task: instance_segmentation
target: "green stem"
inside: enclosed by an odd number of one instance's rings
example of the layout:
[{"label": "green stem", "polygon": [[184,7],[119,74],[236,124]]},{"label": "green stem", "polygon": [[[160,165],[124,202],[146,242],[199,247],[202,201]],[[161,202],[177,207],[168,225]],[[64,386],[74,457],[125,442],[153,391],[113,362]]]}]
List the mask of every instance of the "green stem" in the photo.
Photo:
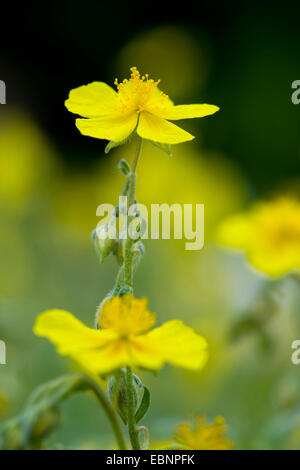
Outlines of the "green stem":
[{"label": "green stem", "polygon": [[121,196],[126,196],[129,188],[129,182],[127,178],[124,186],[121,192]]},{"label": "green stem", "polygon": [[127,411],[128,427],[129,435],[133,451],[134,450],[139,450],[141,449],[139,441],[138,432],[136,425],[135,416],[135,409],[133,384],[133,380],[132,371],[131,367],[127,366],[126,371],[127,396]]},{"label": "green stem", "polygon": [[[127,229],[127,236],[125,246],[124,274],[124,284],[132,290],[133,290],[133,272],[132,259],[133,257],[132,248],[134,241],[130,236],[129,232],[129,228],[130,224],[134,217],[130,216],[127,221],[128,226]],[[135,199],[135,186],[136,176],[133,172],[129,177],[128,204],[128,209],[134,203]]]},{"label": "green stem", "polygon": [[123,284],[124,276],[124,263],[120,266],[117,276],[113,290],[113,295],[117,295],[118,292],[121,288]]},{"label": "green stem", "polygon": [[141,153],[143,140],[141,139],[143,138],[138,137],[138,142],[135,154],[134,160],[132,166],[132,173],[135,173],[139,157]]},{"label": "green stem", "polygon": [[[139,441],[138,432],[136,425],[135,414],[135,407],[132,370],[131,367],[127,366],[126,371],[127,413],[129,435],[133,451],[141,449]],[[133,290],[133,267],[132,263],[133,259],[132,247],[135,241],[130,237],[129,230],[130,224],[134,217],[132,216],[128,218],[127,237],[125,247],[124,274],[124,285]],[[136,173],[135,173],[142,146],[142,139],[139,138],[132,167],[131,173],[128,178],[127,202],[129,209],[135,202]]]},{"label": "green stem", "polygon": [[[134,218],[134,216],[128,217],[127,237],[125,247],[124,275],[124,284],[132,290],[133,290],[133,276],[132,257],[133,259],[132,247],[135,241],[130,237],[128,228],[131,222]],[[129,209],[135,202],[136,173],[135,172],[142,147],[142,139],[138,137],[138,142],[133,163],[131,173],[128,178],[127,203]]]},{"label": "green stem", "polygon": [[98,384],[93,380],[92,380],[86,375],[85,380],[89,385],[91,389],[102,406],[110,422],[118,444],[119,450],[126,450],[126,445],[124,437],[116,414],[109,402],[104,392]]},{"label": "green stem", "polygon": [[[133,268],[132,264],[133,258],[132,247],[135,241],[129,235],[128,228],[130,223],[134,217],[132,216],[128,218],[127,235],[125,247],[125,257],[124,262],[120,267],[112,293],[116,295],[122,286],[126,286],[133,290]],[[130,367],[126,368],[126,389],[128,408],[128,427],[131,444],[133,449],[137,450],[141,449],[138,436],[138,431],[136,426],[135,413],[135,406],[132,371]],[[117,417],[113,408],[110,404],[104,392],[96,383],[89,381],[91,388],[104,409],[110,421],[118,443],[119,449],[126,450],[126,445]],[[122,191],[121,196],[127,196],[128,208],[132,206],[135,202],[136,169],[142,146],[142,139],[138,137],[138,144],[136,150],[131,172],[127,179]]]}]

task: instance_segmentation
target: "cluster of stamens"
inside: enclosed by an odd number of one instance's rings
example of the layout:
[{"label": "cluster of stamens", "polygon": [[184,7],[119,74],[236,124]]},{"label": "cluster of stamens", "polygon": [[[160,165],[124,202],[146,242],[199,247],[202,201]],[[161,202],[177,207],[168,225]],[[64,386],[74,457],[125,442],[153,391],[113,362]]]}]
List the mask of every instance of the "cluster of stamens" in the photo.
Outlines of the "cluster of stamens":
[{"label": "cluster of stamens", "polygon": [[159,93],[159,97],[153,101],[151,99],[160,82],[160,80],[155,81],[149,78],[148,73],[142,76],[135,66],[130,68],[131,74],[130,79],[125,79],[119,84],[117,77],[114,82],[117,88],[119,97],[121,104],[124,109],[130,109],[138,111],[141,111],[147,103],[151,100],[151,104],[159,105],[169,97],[161,91]]}]

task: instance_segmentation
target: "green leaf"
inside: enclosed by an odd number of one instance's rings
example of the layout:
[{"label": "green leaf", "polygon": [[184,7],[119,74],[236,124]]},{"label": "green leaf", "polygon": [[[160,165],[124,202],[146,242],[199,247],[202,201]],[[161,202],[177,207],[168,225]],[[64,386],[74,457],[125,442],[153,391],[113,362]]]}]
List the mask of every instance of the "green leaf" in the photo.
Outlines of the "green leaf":
[{"label": "green leaf", "polygon": [[171,145],[170,144],[166,144],[153,141],[150,140],[150,141],[154,146],[158,148],[162,151],[164,152],[168,155],[172,157]]},{"label": "green leaf", "polygon": [[105,150],[105,154],[108,154],[112,149],[122,145],[126,143],[128,140],[128,138],[124,140],[119,142],[110,141],[106,146],[104,152]]},{"label": "green leaf", "polygon": [[144,392],[142,400],[138,409],[136,412],[135,417],[136,423],[138,423],[144,416],[148,410],[150,405],[150,392],[148,388],[143,383],[144,391]]}]

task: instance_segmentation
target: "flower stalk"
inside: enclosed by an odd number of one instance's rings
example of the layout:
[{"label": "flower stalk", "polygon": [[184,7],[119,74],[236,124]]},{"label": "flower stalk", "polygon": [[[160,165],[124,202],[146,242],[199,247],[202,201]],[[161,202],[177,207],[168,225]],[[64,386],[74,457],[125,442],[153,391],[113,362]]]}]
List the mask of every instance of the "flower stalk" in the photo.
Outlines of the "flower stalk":
[{"label": "flower stalk", "polygon": [[[135,241],[130,236],[128,228],[129,228],[131,222],[134,218],[134,216],[130,216],[128,219],[127,236],[125,248],[124,273],[124,281],[125,287],[128,287],[133,292],[133,256],[132,247]],[[138,142],[133,163],[131,172],[128,178],[128,189],[127,193],[128,207],[130,208],[135,202],[136,175],[136,169],[139,157],[141,153],[142,145],[142,139],[138,137]]]},{"label": "flower stalk", "polygon": [[[129,436],[133,450],[140,450],[140,446],[137,427],[136,428],[135,415],[134,400],[133,379],[131,367],[127,366],[126,371],[127,398],[128,426]],[[130,216],[128,221],[126,245],[125,246],[124,275],[124,287],[129,287],[132,292],[133,290],[133,255],[132,248],[134,241],[130,236],[129,229],[130,223],[134,217]],[[138,137],[138,142],[132,167],[131,173],[128,177],[128,190],[127,194],[128,198],[128,207],[131,207],[135,200],[136,176],[136,169],[139,157],[141,153],[142,145],[142,139]]]},{"label": "flower stalk", "polygon": [[118,444],[119,450],[125,450],[127,449],[125,441],[122,430],[119,423],[117,416],[115,412],[102,389],[95,381],[93,381],[87,375],[85,379],[91,389],[100,403],[106,414],[109,420],[117,442]]}]

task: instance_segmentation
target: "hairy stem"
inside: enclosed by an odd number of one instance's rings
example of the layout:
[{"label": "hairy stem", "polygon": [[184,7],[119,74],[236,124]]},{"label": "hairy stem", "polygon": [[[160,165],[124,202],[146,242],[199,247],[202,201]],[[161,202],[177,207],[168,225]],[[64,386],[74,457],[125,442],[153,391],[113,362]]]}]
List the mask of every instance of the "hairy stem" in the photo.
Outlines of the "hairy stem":
[{"label": "hairy stem", "polygon": [[118,444],[119,450],[126,450],[126,444],[117,416],[114,410],[108,400],[105,393],[99,385],[93,380],[92,380],[87,376],[83,379],[88,383],[91,389],[102,406],[109,420],[116,438]]},{"label": "hairy stem", "polygon": [[[138,432],[136,425],[135,414],[135,407],[132,370],[131,367],[127,366],[126,371],[126,387],[127,401],[128,427],[129,435],[133,451],[141,449],[139,441]],[[135,241],[130,237],[129,228],[130,224],[134,217],[132,216],[128,218],[127,236],[125,248],[124,273],[124,285],[133,290],[133,258],[132,247]],[[139,138],[132,167],[131,173],[128,178],[128,188],[127,192],[128,202],[128,208],[130,208],[135,202],[136,173],[135,173],[142,146],[142,139]]]},{"label": "hairy stem", "polygon": [[[130,216],[128,219],[127,236],[125,248],[124,274],[124,282],[126,286],[133,290],[133,274],[132,257],[133,259],[132,247],[135,241],[130,236],[128,228],[129,228],[131,222],[134,218],[134,216]],[[142,147],[142,140],[143,139],[139,138],[136,150],[133,164],[131,173],[128,178],[128,183],[127,198],[128,208],[130,208],[135,202],[136,173],[135,172]]]},{"label": "hairy stem", "polygon": [[124,262],[120,267],[117,276],[113,290],[113,295],[116,295],[121,288],[123,284],[124,276]]},{"label": "hairy stem", "polygon": [[[128,219],[127,237],[125,247],[124,273],[124,282],[126,286],[133,290],[133,274],[132,257],[133,259],[132,247],[135,241],[130,236],[129,232],[129,228],[130,224],[134,217],[130,216]],[[135,199],[135,188],[136,176],[133,172],[129,177],[128,203],[128,209],[134,203]]]},{"label": "hairy stem", "polygon": [[143,140],[141,139],[143,138],[138,137],[138,142],[135,154],[134,160],[132,166],[132,173],[135,173],[139,157],[141,153]]}]

